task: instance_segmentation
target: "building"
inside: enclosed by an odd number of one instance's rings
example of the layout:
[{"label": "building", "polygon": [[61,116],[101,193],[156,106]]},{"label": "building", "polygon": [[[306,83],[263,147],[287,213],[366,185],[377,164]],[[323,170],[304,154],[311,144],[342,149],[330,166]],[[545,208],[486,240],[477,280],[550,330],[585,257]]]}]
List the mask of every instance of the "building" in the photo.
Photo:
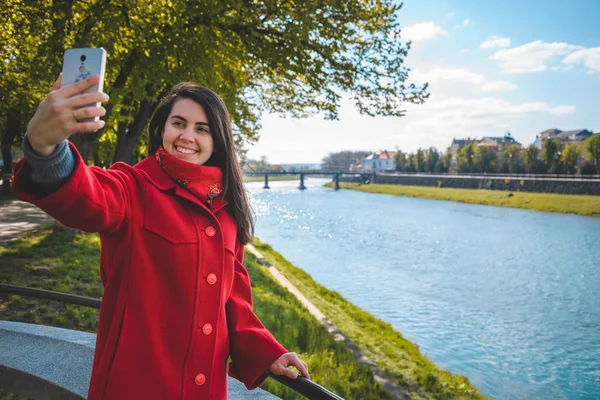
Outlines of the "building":
[{"label": "building", "polygon": [[452,155],[451,163],[449,169],[449,173],[456,173],[458,170],[458,160],[457,155],[459,150],[469,144],[474,143],[482,147],[486,147],[498,152],[502,151],[511,145],[517,145],[521,148],[521,144],[514,139],[511,134],[507,132],[503,137],[490,137],[492,136],[483,137],[480,141],[474,138],[460,139],[453,139],[453,140],[448,150]]},{"label": "building", "polygon": [[367,156],[362,158],[360,163],[361,169],[366,170],[393,171],[396,169],[396,165],[395,158],[396,152],[390,152],[385,150],[381,151],[372,153]]},{"label": "building", "polygon": [[563,131],[556,129],[549,129],[544,131],[537,135],[535,140],[533,144],[541,150],[543,150],[543,144],[546,140],[551,139],[559,139],[562,145],[565,145],[573,143],[576,144],[583,144],[587,139],[593,135],[592,131],[585,129],[574,130],[568,131]]}]

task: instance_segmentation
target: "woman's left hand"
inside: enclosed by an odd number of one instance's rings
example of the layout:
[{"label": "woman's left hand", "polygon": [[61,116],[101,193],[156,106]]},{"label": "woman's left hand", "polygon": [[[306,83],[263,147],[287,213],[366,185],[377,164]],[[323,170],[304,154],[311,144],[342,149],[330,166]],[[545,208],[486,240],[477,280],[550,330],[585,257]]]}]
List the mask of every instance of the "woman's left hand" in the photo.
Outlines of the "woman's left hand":
[{"label": "woman's left hand", "polygon": [[298,375],[297,373],[287,368],[290,366],[295,366],[301,373],[304,378],[310,379],[307,364],[300,360],[296,353],[290,352],[284,354],[278,359],[269,367],[269,371],[277,375],[284,375],[292,379],[296,379]]}]

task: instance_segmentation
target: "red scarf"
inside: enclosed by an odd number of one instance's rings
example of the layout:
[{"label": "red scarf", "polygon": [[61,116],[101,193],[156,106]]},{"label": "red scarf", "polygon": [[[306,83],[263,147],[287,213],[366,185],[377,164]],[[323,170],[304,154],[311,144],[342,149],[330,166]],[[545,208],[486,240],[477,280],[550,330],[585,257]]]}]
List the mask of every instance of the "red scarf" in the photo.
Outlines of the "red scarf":
[{"label": "red scarf", "polygon": [[187,190],[204,203],[211,209],[216,205],[220,205],[225,201],[222,197],[222,172],[220,168],[216,166],[208,166],[195,164],[181,160],[171,154],[167,153],[161,145],[155,153],[155,157],[158,163],[166,174],[175,182]]}]

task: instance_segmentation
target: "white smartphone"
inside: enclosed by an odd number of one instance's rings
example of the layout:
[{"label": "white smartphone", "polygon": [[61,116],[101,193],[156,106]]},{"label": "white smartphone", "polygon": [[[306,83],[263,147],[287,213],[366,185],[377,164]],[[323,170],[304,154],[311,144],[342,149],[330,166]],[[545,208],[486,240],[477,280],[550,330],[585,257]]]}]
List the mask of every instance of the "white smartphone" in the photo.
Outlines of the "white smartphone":
[{"label": "white smartphone", "polygon": [[[98,84],[87,89],[83,93],[101,92],[103,88],[106,60],[106,51],[102,48],[72,48],[65,51],[64,56],[62,74],[61,88],[74,83],[85,79],[91,75],[100,75],[100,80]],[[98,121],[100,117],[94,117],[84,121]],[[99,107],[102,103],[96,103],[95,106]]]}]

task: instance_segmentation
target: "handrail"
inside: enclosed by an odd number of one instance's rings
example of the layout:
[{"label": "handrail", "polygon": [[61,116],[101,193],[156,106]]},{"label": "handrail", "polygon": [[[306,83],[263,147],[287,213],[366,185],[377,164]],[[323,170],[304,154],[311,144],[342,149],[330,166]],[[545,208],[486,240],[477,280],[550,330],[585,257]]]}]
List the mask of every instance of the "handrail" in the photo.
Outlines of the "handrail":
[{"label": "handrail", "polygon": [[287,376],[281,375],[276,375],[268,371],[269,376],[300,394],[311,400],[344,400],[343,398],[312,381],[300,375],[295,379],[288,378]]},{"label": "handrail", "polygon": [[0,293],[14,294],[19,295],[43,299],[56,301],[64,303],[85,306],[97,309],[100,309],[101,300],[87,297],[51,291],[42,289],[25,287],[5,284],[0,284]]},{"label": "handrail", "polygon": [[[96,309],[100,309],[101,299],[93,298],[51,291],[42,289],[25,287],[6,284],[0,284],[0,294],[12,294],[37,298],[56,301],[64,303],[90,307]],[[345,400],[332,392],[314,382],[299,375],[296,379],[292,379],[285,376],[275,374],[268,372],[269,376],[310,400]]]}]

